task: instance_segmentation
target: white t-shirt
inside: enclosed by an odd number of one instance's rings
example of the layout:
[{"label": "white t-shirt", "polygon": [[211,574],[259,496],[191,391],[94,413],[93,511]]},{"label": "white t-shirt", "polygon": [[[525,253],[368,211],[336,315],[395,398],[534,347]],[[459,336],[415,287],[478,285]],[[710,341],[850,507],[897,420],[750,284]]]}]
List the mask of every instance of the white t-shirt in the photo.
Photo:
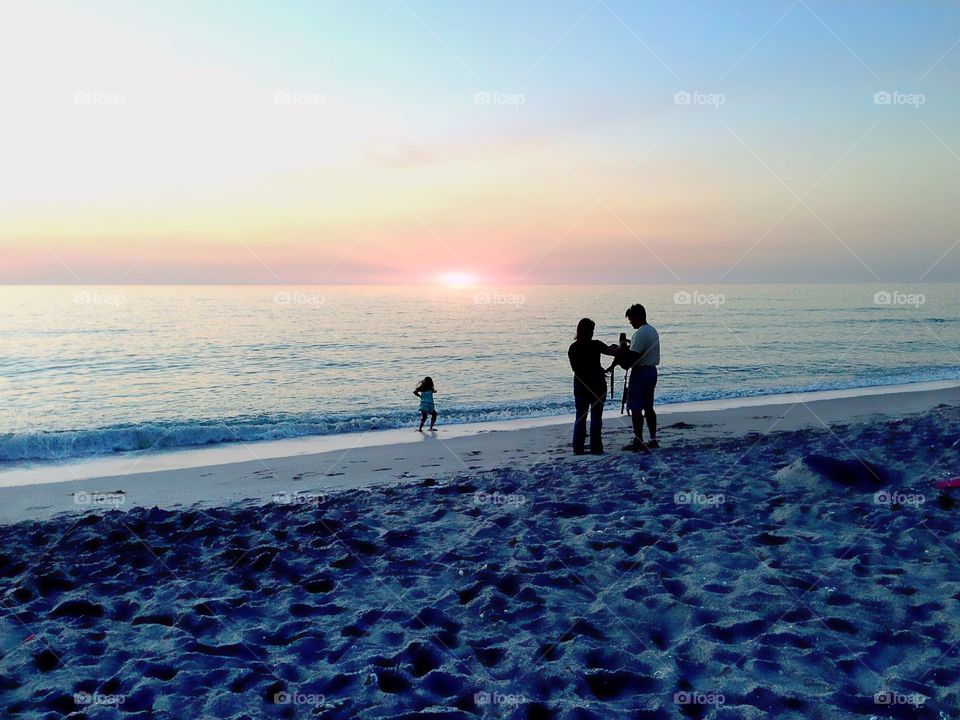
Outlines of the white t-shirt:
[{"label": "white t-shirt", "polygon": [[644,324],[635,331],[632,337],[630,348],[633,351],[640,353],[641,357],[638,364],[642,366],[655,366],[659,364],[660,360],[660,343],[658,333],[654,327],[648,324]]}]

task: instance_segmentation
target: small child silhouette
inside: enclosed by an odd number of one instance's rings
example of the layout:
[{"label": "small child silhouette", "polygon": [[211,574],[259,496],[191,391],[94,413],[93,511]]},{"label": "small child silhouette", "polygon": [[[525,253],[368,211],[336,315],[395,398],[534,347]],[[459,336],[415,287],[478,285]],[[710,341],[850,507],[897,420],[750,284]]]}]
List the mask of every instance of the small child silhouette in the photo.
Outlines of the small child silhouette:
[{"label": "small child silhouette", "polygon": [[413,392],[420,400],[419,410],[421,415],[418,432],[422,432],[428,413],[431,419],[429,430],[434,432],[437,415],[433,397],[436,391],[432,378],[428,376],[421,381]]}]

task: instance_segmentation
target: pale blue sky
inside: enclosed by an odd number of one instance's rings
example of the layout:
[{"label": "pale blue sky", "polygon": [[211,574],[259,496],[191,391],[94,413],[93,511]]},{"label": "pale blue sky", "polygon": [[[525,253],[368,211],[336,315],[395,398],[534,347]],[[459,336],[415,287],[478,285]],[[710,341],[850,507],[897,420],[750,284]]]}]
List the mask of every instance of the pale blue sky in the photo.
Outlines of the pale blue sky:
[{"label": "pale blue sky", "polygon": [[[960,71],[960,5],[953,2],[716,2],[357,0],[168,2],[16,0],[0,12],[0,61],[20,71],[0,79],[9,107],[9,129],[0,142],[8,161],[0,171],[0,242],[9,245],[11,261],[0,281],[386,282],[418,279],[408,258],[430,245],[438,267],[502,281],[633,280],[655,281],[956,280],[960,269],[960,250],[946,252],[960,235],[960,134],[956,86]],[[80,92],[125,98],[114,113],[63,101]],[[275,105],[278,91],[323,98],[318,113]],[[625,259],[615,270],[584,246]],[[887,105],[873,101],[877,92],[900,93]],[[676,93],[693,93],[693,104],[677,104]],[[478,91],[495,98],[489,106],[474,102]]]}]

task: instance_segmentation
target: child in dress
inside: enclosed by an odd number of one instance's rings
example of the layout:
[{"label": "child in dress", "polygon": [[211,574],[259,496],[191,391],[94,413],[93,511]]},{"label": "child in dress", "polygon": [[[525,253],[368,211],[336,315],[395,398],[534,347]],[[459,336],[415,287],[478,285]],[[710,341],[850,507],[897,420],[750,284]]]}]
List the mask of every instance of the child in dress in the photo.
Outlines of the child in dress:
[{"label": "child in dress", "polygon": [[422,432],[426,419],[429,413],[431,419],[429,431],[434,431],[437,417],[433,397],[436,391],[432,378],[427,375],[418,385],[413,394],[420,398],[419,410],[421,415],[418,432]]}]

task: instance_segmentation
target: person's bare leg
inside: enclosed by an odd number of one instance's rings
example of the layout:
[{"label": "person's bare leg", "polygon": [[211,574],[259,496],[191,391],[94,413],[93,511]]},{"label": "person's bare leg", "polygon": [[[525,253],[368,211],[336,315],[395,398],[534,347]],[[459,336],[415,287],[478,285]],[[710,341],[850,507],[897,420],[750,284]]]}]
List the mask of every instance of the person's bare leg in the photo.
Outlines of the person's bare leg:
[{"label": "person's bare leg", "polygon": [[657,416],[654,407],[654,387],[650,387],[649,392],[644,399],[644,413],[649,432],[650,441],[649,446],[653,448],[658,448],[659,446],[657,439]]},{"label": "person's bare leg", "polygon": [[429,428],[430,431],[433,431],[435,429],[435,425],[437,417],[437,413],[433,412],[432,414],[431,412],[431,422]]},{"label": "person's bare leg", "polygon": [[644,421],[642,413],[634,411],[631,418],[634,434],[633,440],[626,446],[622,449],[629,451],[649,452],[649,448],[644,443],[642,439]]},{"label": "person's bare leg", "polygon": [[425,412],[421,412],[421,417],[418,429],[418,432],[422,432],[426,419],[427,415]]}]

